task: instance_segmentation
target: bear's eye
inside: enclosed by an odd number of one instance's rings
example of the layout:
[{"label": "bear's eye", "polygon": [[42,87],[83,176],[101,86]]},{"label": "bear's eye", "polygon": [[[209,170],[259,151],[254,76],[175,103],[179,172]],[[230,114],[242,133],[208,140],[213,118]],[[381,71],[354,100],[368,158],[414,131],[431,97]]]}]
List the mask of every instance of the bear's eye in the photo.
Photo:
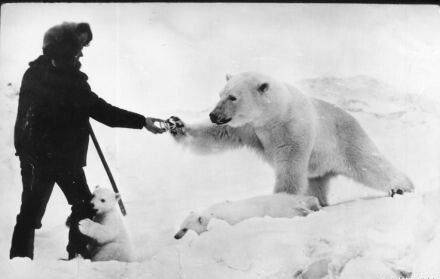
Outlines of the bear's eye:
[{"label": "bear's eye", "polygon": [[238,99],[234,96],[230,95],[228,96],[228,100],[232,101],[236,101]]},{"label": "bear's eye", "polygon": [[105,199],[101,199],[101,202],[105,203],[103,202],[107,201]]}]

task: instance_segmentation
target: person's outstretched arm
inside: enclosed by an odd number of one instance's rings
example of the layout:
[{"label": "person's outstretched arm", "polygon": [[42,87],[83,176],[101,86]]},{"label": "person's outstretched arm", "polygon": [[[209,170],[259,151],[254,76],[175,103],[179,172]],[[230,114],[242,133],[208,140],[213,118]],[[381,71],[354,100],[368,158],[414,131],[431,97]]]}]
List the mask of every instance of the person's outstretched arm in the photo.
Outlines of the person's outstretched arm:
[{"label": "person's outstretched arm", "polygon": [[90,102],[92,103],[89,109],[89,116],[98,121],[108,126],[113,127],[118,127],[140,129],[144,127],[151,132],[155,134],[165,132],[165,129],[160,128],[155,126],[153,122],[161,122],[162,120],[155,118],[144,117],[143,115],[125,110],[117,107],[113,106],[105,101],[94,93],[90,91],[92,101]]}]

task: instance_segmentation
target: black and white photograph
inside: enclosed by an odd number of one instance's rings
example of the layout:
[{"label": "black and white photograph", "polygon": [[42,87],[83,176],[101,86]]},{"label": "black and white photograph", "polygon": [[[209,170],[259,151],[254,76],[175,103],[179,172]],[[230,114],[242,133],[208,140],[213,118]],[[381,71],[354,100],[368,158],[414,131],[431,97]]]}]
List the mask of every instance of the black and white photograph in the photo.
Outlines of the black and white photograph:
[{"label": "black and white photograph", "polygon": [[30,3],[2,3],[0,21],[0,268],[0,278],[49,279],[54,278],[175,279],[440,279],[440,6],[435,4],[311,3],[171,3]]}]

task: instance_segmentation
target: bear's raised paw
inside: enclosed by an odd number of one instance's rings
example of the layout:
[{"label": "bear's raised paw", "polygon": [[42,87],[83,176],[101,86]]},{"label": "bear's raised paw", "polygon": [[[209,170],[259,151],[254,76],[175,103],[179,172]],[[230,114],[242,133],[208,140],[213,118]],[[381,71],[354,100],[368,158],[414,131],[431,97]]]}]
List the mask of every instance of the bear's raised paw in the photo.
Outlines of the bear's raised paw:
[{"label": "bear's raised paw", "polygon": [[90,233],[91,228],[93,225],[93,221],[91,219],[87,218],[88,219],[84,219],[80,221],[79,220],[78,226],[79,230],[82,234],[87,235]]},{"label": "bear's raised paw", "polygon": [[167,128],[173,136],[181,136],[185,135],[185,134],[184,130],[185,126],[182,120],[179,118],[175,116],[172,116],[165,121]]}]

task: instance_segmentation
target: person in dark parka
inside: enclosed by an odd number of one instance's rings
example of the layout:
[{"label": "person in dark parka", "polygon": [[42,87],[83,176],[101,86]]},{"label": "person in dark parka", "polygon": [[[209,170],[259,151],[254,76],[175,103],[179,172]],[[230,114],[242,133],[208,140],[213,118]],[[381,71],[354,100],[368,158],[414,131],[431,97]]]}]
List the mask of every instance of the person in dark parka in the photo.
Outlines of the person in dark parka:
[{"label": "person in dark parka", "polygon": [[16,153],[19,157],[23,187],[20,211],[17,216],[12,238],[10,257],[28,257],[33,259],[34,245],[34,230],[39,228],[50,196],[55,183],[60,187],[71,207],[69,238],[67,249],[69,260],[80,254],[85,258],[89,257],[86,247],[88,239],[78,231],[78,221],[85,218],[91,218],[94,213],[90,205],[91,195],[83,169],[86,163],[89,135],[89,117],[111,127],[121,127],[137,129],[145,128],[154,134],[166,131],[155,126],[154,122],[163,120],[152,118],[147,118],[139,114],[121,109],[109,104],[92,92],[87,80],[87,75],[80,71],[81,64],[78,59],[82,56],[82,48],[92,40],[92,33],[88,23],[69,23],[65,22],[49,29],[44,36],[43,45],[43,54],[31,62],[23,77],[19,97],[18,111],[15,126],[14,140]]}]

